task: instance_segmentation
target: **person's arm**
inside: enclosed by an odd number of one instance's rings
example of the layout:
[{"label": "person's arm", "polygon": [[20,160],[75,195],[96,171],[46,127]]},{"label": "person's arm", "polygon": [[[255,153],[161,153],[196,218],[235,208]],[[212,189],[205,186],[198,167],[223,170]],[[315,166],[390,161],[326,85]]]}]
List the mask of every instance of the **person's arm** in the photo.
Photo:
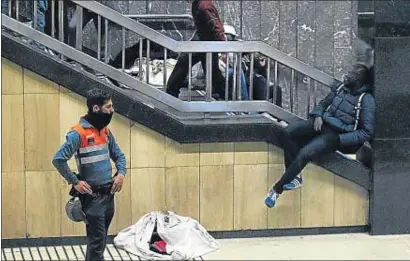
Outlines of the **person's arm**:
[{"label": "person's arm", "polygon": [[215,42],[216,41],[225,41],[227,40],[225,34],[223,26],[218,14],[218,13],[214,5],[213,4],[204,10],[205,18],[209,26],[211,27]]},{"label": "person's arm", "polygon": [[373,96],[370,94],[366,94],[363,98],[362,104],[362,108],[360,112],[360,116],[359,120],[358,129],[352,132],[340,134],[339,136],[340,140],[340,144],[342,147],[358,145],[362,145],[366,141],[370,141],[374,134],[374,124],[375,102]]},{"label": "person's arm", "polygon": [[309,114],[310,117],[314,118],[318,117],[322,117],[324,112],[331,104],[336,95],[336,91],[331,91],[324,99],[320,101],[317,105]]},{"label": "person's arm", "polygon": [[70,131],[66,137],[66,142],[62,145],[53,158],[52,163],[57,170],[60,174],[69,184],[76,185],[79,183],[77,176],[72,172],[68,165],[67,161],[71,159],[75,152],[79,149],[81,142],[80,136],[77,131]]},{"label": "person's arm", "polygon": [[119,147],[111,131],[110,130],[109,139],[109,149],[110,157],[115,163],[116,168],[119,175],[121,175],[125,176],[126,174],[126,160],[125,156]]}]

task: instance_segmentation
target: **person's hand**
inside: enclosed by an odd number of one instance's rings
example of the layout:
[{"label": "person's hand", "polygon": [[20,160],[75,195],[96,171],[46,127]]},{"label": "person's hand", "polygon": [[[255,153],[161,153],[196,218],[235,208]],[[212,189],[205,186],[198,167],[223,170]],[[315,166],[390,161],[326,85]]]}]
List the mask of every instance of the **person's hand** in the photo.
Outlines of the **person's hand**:
[{"label": "person's hand", "polygon": [[113,180],[112,190],[111,188],[111,194],[113,194],[117,192],[120,192],[122,188],[124,177],[124,175],[118,174],[120,175],[116,175],[112,180]]},{"label": "person's hand", "polygon": [[91,191],[91,187],[87,182],[83,181],[79,181],[79,183],[73,187],[75,188],[75,189],[82,194],[86,194],[87,193],[91,195],[93,194],[92,189]]},{"label": "person's hand", "polygon": [[323,123],[322,117],[316,117],[314,121],[313,126],[315,131],[320,132],[322,127]]}]

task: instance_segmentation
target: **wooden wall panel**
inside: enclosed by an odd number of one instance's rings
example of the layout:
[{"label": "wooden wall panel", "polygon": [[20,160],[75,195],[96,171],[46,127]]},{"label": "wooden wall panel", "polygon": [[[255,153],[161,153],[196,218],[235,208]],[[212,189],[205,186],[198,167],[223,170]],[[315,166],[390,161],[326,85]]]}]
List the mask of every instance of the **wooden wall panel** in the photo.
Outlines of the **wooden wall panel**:
[{"label": "wooden wall panel", "polygon": [[1,174],[2,186],[1,185],[2,193],[2,204],[1,208],[2,220],[2,238],[24,238],[26,235],[26,198],[25,175],[24,171],[16,172],[4,172],[4,170]]},{"label": "wooden wall panel", "polygon": [[166,168],[166,180],[165,184],[166,192],[166,204],[167,210],[175,212],[177,214],[184,216],[188,216],[193,218],[199,220],[199,167],[176,167],[172,168]]},{"label": "wooden wall panel", "polygon": [[24,94],[24,116],[25,122],[24,126],[25,134],[25,158],[26,170],[31,171],[50,171],[55,169],[51,162],[60,145],[60,116],[59,111],[60,107],[59,102],[59,94]]},{"label": "wooden wall panel", "polygon": [[234,230],[251,229],[267,229],[267,208],[264,204],[264,201],[267,194],[267,174],[268,168],[267,164],[262,164],[258,165],[235,165],[234,168]]},{"label": "wooden wall panel", "polygon": [[142,216],[152,211],[161,211],[166,210],[165,193],[166,193],[165,178],[165,168],[140,168],[138,169],[132,169],[130,179],[132,219],[131,222],[133,224],[137,222]]},{"label": "wooden wall panel", "polygon": [[302,175],[304,184],[301,189],[301,199],[302,203],[301,224],[302,227],[328,227],[333,226],[334,191],[334,175],[315,165],[310,164],[303,170]]},{"label": "wooden wall panel", "polygon": [[131,129],[131,168],[163,167],[165,166],[165,137],[162,135],[146,127],[136,123]]},{"label": "wooden wall panel", "polygon": [[2,57],[2,65],[1,69],[2,73],[2,81],[1,79],[2,87],[2,92],[1,90],[2,95],[10,95],[23,94],[23,71],[22,67]]},{"label": "wooden wall panel", "polygon": [[23,99],[23,95],[2,95],[2,145],[1,143],[2,151],[2,171],[24,171],[25,167],[24,154],[24,118]]},{"label": "wooden wall panel", "polygon": [[225,230],[233,230],[233,204],[234,200],[233,193],[233,183],[234,179],[233,166],[226,165],[228,166],[200,166],[200,223],[208,230],[218,231]]},{"label": "wooden wall panel", "polygon": [[61,217],[60,213],[61,205],[61,175],[54,171],[50,171],[46,172],[26,172],[26,198],[27,234],[31,237],[57,237],[61,236]]}]

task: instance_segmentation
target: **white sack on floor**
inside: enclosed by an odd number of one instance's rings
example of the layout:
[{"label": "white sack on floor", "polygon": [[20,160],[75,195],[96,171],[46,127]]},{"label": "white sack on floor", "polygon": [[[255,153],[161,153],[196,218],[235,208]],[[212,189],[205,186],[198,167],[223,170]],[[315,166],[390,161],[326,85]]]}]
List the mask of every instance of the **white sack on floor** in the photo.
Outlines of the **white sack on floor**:
[{"label": "white sack on floor", "polygon": [[[219,249],[220,245],[206,230],[198,221],[189,217],[180,216],[172,212],[159,212],[155,211],[147,214],[140,218],[137,223],[121,231],[114,239],[114,243],[116,247],[145,259],[154,260],[172,260],[191,259],[199,257]],[[155,225],[157,222],[157,231],[159,235],[166,243],[166,252],[171,255],[163,255],[150,250],[149,244]]]}]

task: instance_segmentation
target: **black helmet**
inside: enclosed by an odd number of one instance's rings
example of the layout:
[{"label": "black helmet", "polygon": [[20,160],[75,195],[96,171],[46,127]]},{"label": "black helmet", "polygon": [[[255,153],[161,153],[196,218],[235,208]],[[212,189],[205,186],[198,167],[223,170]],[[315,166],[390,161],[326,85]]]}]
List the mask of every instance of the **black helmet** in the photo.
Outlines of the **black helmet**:
[{"label": "black helmet", "polygon": [[82,207],[81,202],[78,197],[72,197],[66,204],[65,208],[67,216],[73,221],[75,222],[79,222],[83,221],[87,224],[86,216],[84,212],[82,211]]}]

